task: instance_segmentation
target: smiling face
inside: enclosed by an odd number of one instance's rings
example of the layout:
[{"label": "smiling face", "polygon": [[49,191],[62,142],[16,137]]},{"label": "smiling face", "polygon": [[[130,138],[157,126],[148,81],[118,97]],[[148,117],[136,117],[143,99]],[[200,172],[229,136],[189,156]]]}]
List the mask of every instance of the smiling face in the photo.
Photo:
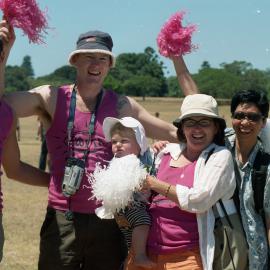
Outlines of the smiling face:
[{"label": "smiling face", "polygon": [[192,152],[194,154],[198,156],[205,148],[213,142],[214,138],[218,131],[218,127],[213,118],[201,116],[195,116],[193,117],[187,118],[183,120],[182,126],[183,130],[183,133],[186,139],[187,149],[188,152]]},{"label": "smiling face", "polygon": [[[236,108],[233,114],[232,119],[232,125],[235,131],[237,140],[251,144],[255,144],[257,140],[257,137],[262,128],[265,124],[265,119],[263,118],[259,109],[255,104],[251,103],[240,103]],[[254,116],[258,116],[259,117],[254,117]]]},{"label": "smiling face", "polygon": [[78,82],[83,83],[96,85],[97,87],[101,87],[101,86],[111,67],[111,59],[109,55],[102,53],[80,53],[73,56],[74,67],[75,66],[77,70],[77,78]]}]

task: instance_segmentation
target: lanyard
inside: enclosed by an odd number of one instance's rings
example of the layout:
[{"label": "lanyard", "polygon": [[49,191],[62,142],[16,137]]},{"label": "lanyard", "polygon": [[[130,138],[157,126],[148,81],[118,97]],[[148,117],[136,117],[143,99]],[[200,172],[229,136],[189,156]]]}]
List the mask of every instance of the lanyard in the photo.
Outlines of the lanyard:
[{"label": "lanyard", "polygon": [[[69,114],[67,126],[68,140],[68,147],[70,146],[71,138],[72,131],[74,126],[75,113],[76,105],[76,93],[77,95],[76,85],[74,85],[72,92],[70,105],[69,110]],[[91,139],[91,135],[92,136],[94,132],[94,128],[95,124],[96,113],[101,101],[103,93],[103,90],[101,90],[98,95],[97,98],[96,104],[93,111],[91,111],[91,115],[88,132],[89,136],[88,137],[87,143],[87,147],[85,151],[84,152],[83,160],[85,160],[87,156],[89,149],[88,150]]]}]

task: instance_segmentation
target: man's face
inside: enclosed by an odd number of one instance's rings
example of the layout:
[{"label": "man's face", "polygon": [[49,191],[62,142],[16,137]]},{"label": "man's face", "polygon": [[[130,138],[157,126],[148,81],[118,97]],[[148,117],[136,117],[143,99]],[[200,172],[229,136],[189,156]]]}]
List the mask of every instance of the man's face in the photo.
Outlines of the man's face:
[{"label": "man's face", "polygon": [[109,55],[101,53],[82,53],[74,56],[74,64],[77,70],[77,77],[79,81],[82,81],[89,84],[95,84],[102,85],[102,84],[110,69],[111,65],[111,59]]},{"label": "man's face", "polygon": [[236,136],[238,140],[240,140],[252,143],[257,140],[257,137],[262,128],[265,124],[265,121],[261,114],[260,110],[259,109],[255,104],[251,103],[240,103],[236,108],[234,114],[233,112],[232,121],[232,125],[236,133]]}]

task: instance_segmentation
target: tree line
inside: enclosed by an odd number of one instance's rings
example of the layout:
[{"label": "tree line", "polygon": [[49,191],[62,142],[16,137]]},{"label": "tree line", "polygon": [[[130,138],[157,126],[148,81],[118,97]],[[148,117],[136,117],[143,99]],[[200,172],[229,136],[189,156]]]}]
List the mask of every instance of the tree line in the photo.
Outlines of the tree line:
[{"label": "tree line", "polygon": [[[166,68],[153,48],[148,47],[141,53],[123,53],[117,56],[116,66],[111,70],[104,83],[105,88],[110,88],[121,94],[144,97],[148,96],[159,97],[182,97],[182,92],[178,84],[176,76],[165,77]],[[221,63],[219,68],[212,68],[208,61],[204,61],[197,73],[192,75],[201,92],[219,98],[230,99],[234,93],[240,90],[246,90],[253,89],[263,91],[270,95],[270,68],[266,70],[261,70],[253,68],[252,64],[244,61],[234,61],[231,63]],[[6,68],[6,92],[17,91],[24,91],[43,84],[50,84],[56,86],[67,84],[74,83],[76,72],[74,67],[66,65],[59,68],[50,74],[45,76],[35,78],[30,56],[26,55],[23,59],[21,66],[12,66],[8,65]]]}]

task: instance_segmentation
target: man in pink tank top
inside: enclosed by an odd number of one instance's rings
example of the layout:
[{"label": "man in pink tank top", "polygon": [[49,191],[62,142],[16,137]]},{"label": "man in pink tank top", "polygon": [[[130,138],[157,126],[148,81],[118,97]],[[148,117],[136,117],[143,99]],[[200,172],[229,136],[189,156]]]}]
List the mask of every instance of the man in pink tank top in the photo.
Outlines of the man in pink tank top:
[{"label": "man in pink tank top", "polygon": [[[132,98],[121,96],[112,91],[103,88],[103,82],[108,73],[115,63],[115,58],[112,52],[113,43],[110,34],[98,31],[90,31],[79,36],[76,49],[69,55],[69,62],[77,69],[76,84],[57,88],[49,85],[44,85],[28,91],[9,94],[7,100],[19,117],[34,115],[39,115],[46,130],[46,137],[49,154],[51,158],[51,178],[49,188],[48,205],[47,214],[41,232],[39,270],[58,269],[72,269],[118,270],[121,263],[126,253],[126,247],[122,245],[119,230],[114,220],[99,220],[93,212],[99,205],[95,200],[91,199],[91,187],[88,181],[88,177],[93,171],[97,162],[106,163],[112,158],[110,144],[105,141],[102,128],[103,119],[108,116],[120,118],[130,116],[139,120],[144,126],[148,137],[165,140],[176,141],[176,127],[150,114]],[[180,57],[173,59],[178,78],[184,91],[198,92],[183,61]],[[15,35],[7,21],[1,21],[0,35],[4,41],[4,49],[9,51],[15,39]]]}]

